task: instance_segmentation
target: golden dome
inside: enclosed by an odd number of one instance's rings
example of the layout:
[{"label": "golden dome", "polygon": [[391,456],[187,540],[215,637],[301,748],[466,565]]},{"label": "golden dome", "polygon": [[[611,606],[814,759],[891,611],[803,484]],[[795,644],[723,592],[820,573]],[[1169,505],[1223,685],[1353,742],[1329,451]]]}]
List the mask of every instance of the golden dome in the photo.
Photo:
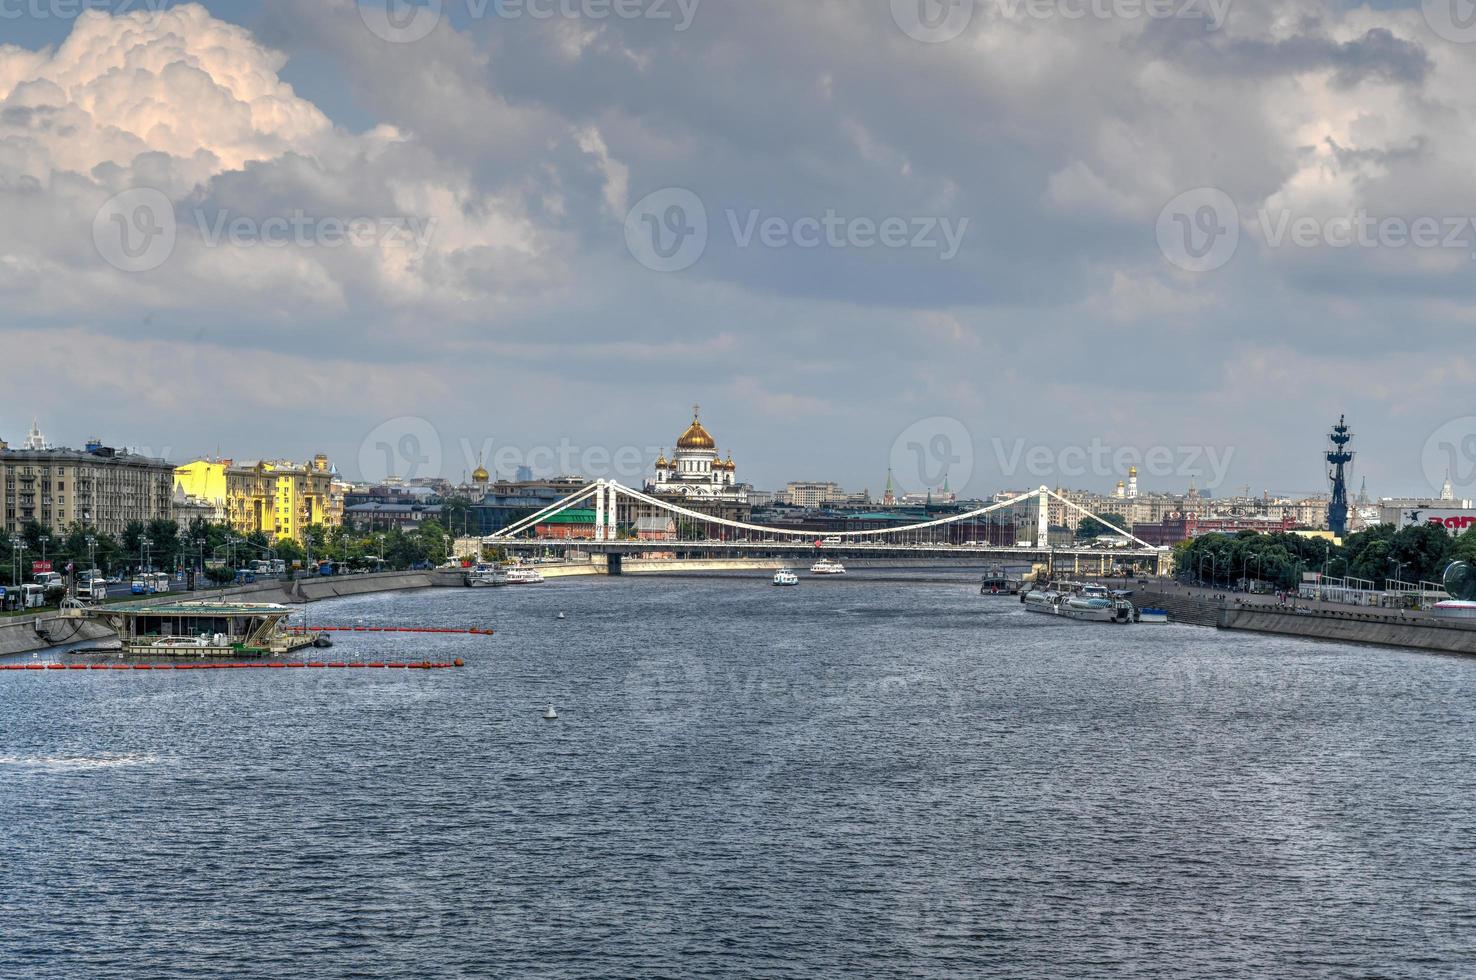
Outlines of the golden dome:
[{"label": "golden dome", "polygon": [[677,448],[691,450],[714,450],[716,445],[715,440],[700,423],[698,410],[694,408],[694,417],[692,423],[677,441]]},{"label": "golden dome", "polygon": [[732,471],[736,470],[736,465],[730,453],[726,461],[719,462],[719,465],[726,470]]},{"label": "golden dome", "polygon": [[659,456],[655,464],[655,468],[662,469],[667,468],[669,464],[664,454],[664,449]]},{"label": "golden dome", "polygon": [[481,484],[489,482],[490,476],[489,472],[484,467],[480,466],[473,472],[472,477],[473,482]]}]

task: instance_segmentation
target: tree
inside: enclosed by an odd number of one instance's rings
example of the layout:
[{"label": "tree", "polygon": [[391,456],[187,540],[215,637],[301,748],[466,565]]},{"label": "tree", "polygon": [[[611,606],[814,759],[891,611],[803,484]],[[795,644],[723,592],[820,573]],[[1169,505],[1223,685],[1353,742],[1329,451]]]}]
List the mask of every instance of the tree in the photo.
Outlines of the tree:
[{"label": "tree", "polygon": [[1119,535],[1125,532],[1130,526],[1124,517],[1112,515],[1101,520],[1087,516],[1081,518],[1076,531],[1076,539],[1081,540],[1087,540],[1106,535]]}]

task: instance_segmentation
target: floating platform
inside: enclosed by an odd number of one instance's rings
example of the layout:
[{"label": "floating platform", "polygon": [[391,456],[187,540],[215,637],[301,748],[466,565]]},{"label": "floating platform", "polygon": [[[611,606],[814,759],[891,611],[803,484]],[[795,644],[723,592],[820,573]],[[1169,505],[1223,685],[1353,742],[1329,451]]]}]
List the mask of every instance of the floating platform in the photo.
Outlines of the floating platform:
[{"label": "floating platform", "polygon": [[313,644],[320,638],[318,632],[286,629],[283,624],[295,609],[285,605],[265,603],[239,603],[202,600],[159,603],[128,603],[69,610],[70,615],[100,622],[115,632],[125,655],[159,657],[260,657],[284,655]]}]

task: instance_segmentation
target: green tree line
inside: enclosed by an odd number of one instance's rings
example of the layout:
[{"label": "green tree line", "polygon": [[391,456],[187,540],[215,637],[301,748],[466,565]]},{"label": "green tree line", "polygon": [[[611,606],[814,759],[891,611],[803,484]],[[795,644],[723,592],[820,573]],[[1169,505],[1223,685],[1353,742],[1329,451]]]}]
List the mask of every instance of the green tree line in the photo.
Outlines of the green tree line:
[{"label": "green tree line", "polygon": [[1323,572],[1332,577],[1351,577],[1371,581],[1377,589],[1397,577],[1402,582],[1441,581],[1444,571],[1454,560],[1476,561],[1476,527],[1454,537],[1441,527],[1425,524],[1398,529],[1385,523],[1347,536],[1340,547],[1328,540],[1285,533],[1266,534],[1248,531],[1232,534],[1211,533],[1179,543],[1174,549],[1176,574],[1181,580],[1228,587],[1244,579],[1264,582],[1281,589],[1294,589],[1305,572]]},{"label": "green tree line", "polygon": [[109,575],[130,573],[145,567],[168,572],[205,566],[233,569],[248,567],[253,560],[274,558],[304,566],[324,560],[360,568],[369,565],[371,559],[382,559],[390,569],[401,569],[424,563],[439,565],[448,559],[452,541],[442,525],[431,519],[410,532],[397,528],[381,532],[360,532],[340,527],[311,526],[305,530],[303,544],[291,539],[272,541],[261,531],[243,534],[225,524],[196,519],[183,528],[171,519],[129,523],[120,535],[112,536],[74,522],[59,533],[33,521],[14,534],[0,530],[0,583],[15,585],[15,560],[19,558],[19,582],[30,581],[32,563],[45,557],[59,572],[70,562],[80,571],[94,566]]}]

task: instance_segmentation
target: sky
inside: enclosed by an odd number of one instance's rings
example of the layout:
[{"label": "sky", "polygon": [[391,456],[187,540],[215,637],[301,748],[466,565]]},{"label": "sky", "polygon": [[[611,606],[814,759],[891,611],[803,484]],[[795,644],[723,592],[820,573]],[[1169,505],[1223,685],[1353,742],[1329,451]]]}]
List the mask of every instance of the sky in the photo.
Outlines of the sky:
[{"label": "sky", "polygon": [[1142,490],[1323,492],[1326,431],[1345,412],[1355,433],[1354,481],[1375,496],[1432,494],[1449,472],[1458,494],[1476,498],[1476,372],[1467,344],[1476,316],[1476,12],[1466,0],[1368,6],[1307,0],[484,0],[210,0],[0,0],[0,437],[19,444],[35,416],[51,442],[77,445],[93,437],[182,461],[214,453],[238,459],[330,456],[347,477],[465,475],[481,461],[507,477],[517,464],[635,482],[690,423],[694,405],[743,480],[761,487],[818,478],[879,494],[890,468],[899,491],[940,485],[971,494],[1050,484],[1107,491],[1136,464]]}]

